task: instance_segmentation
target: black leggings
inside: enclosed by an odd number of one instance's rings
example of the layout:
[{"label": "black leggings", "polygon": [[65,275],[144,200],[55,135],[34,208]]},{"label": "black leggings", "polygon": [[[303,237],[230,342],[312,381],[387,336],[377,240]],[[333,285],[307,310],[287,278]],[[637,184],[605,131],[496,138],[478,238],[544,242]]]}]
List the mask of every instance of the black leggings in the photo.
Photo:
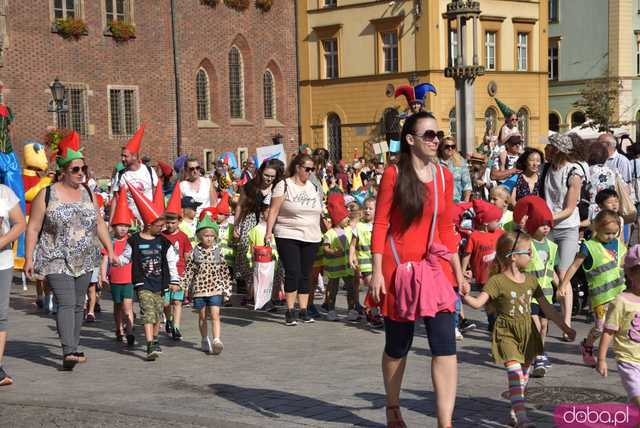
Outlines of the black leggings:
[{"label": "black leggings", "polygon": [[[427,333],[428,341],[432,356],[448,356],[456,354],[456,344],[454,322],[454,314],[449,312],[439,312],[433,317],[424,317],[424,321]],[[408,353],[412,345],[415,327],[415,322],[401,322],[385,317],[384,321],[386,342],[385,347],[385,353],[390,357],[397,359],[405,357]]]},{"label": "black leggings", "polygon": [[276,244],[280,259],[285,272],[285,292],[289,293],[294,292],[301,294],[309,294],[309,279],[320,243],[314,243],[282,238],[276,238]]}]

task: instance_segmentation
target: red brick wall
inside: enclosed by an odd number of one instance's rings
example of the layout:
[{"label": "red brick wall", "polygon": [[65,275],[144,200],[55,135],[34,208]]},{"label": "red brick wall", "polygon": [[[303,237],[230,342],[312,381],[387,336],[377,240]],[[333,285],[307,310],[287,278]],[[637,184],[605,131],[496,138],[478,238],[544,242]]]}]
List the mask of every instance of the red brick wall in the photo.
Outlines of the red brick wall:
[{"label": "red brick wall", "polygon": [[[90,94],[88,101],[88,122],[96,132],[82,139],[89,162],[99,176],[106,176],[119,158],[120,148],[127,138],[109,138],[108,99],[107,85],[138,86],[140,122],[147,125],[142,152],[156,159],[173,160],[176,156],[176,133],[170,1],[134,0],[136,39],[120,44],[102,34],[102,0],[84,0],[84,18],[89,30],[80,40],[65,40],[51,31],[50,12],[47,0],[9,0],[7,13],[9,46],[4,53],[4,65],[0,67],[0,81],[5,87],[5,101],[17,116],[11,130],[14,144],[20,154],[22,143],[28,139],[42,140],[48,126],[54,126],[54,116],[46,110],[49,100],[48,87],[56,76],[63,82],[87,84]],[[256,146],[269,144],[276,131],[283,135],[288,151],[293,151],[297,143],[295,36],[293,1],[276,0],[270,12],[262,13],[253,6],[240,14],[220,4],[214,9],[201,5],[199,0],[182,0],[177,2],[178,30],[182,101],[182,152],[202,157],[203,149],[213,149],[216,154],[239,147],[248,147],[253,154]],[[245,94],[248,126],[234,126],[230,125],[227,53],[234,40],[245,40],[238,44],[242,51],[245,67]],[[204,60],[216,71],[211,76],[213,121],[221,127],[215,129],[197,128],[195,92],[195,74]],[[266,128],[262,116],[262,75],[268,64],[276,65],[277,109],[282,128]]]}]

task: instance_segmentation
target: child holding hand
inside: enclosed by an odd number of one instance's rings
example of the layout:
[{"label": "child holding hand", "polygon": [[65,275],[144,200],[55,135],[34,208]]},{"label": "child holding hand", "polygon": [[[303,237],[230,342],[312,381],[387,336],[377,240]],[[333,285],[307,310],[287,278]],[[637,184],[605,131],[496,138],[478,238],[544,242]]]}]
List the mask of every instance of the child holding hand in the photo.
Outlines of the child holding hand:
[{"label": "child holding hand", "polygon": [[640,409],[640,245],[634,245],[625,256],[624,263],[624,269],[627,276],[628,284],[627,290],[621,293],[610,303],[604,325],[604,329],[599,348],[597,370],[602,376],[606,377],[608,373],[606,358],[608,348],[612,341],[618,370],[630,402]]},{"label": "child holding hand", "polygon": [[537,299],[546,316],[560,327],[571,339],[575,338],[575,331],[565,324],[560,313],[544,298],[544,294],[534,276],[523,273],[529,263],[531,255],[531,240],[527,234],[520,232],[506,232],[498,240],[496,250],[496,261],[492,269],[492,275],[479,296],[473,297],[468,294],[468,286],[461,287],[465,302],[474,308],[479,309],[492,299],[497,315],[492,340],[492,354],[497,364],[503,364],[507,371],[511,405],[511,417],[516,427],[533,427],[527,416],[525,405],[525,390],[529,376],[529,369],[534,358],[543,353],[543,345],[541,337],[531,318],[531,303],[533,298]]}]

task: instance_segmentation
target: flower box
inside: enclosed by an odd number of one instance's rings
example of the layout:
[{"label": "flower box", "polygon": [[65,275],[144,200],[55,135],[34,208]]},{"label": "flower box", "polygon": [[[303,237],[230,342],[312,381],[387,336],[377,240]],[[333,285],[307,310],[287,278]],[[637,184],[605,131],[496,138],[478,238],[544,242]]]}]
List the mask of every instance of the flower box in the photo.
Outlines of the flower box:
[{"label": "flower box", "polygon": [[78,40],[81,36],[89,34],[86,23],[82,19],[68,18],[64,19],[57,19],[53,24],[52,31],[58,33],[62,37],[66,39],[73,39]]},{"label": "flower box", "polygon": [[255,6],[263,12],[268,12],[271,8],[273,4],[273,0],[255,0]]},{"label": "flower box", "polygon": [[125,42],[131,39],[135,38],[135,26],[129,23],[122,21],[114,20],[109,24],[108,29],[108,33],[113,37],[116,42]]},{"label": "flower box", "polygon": [[250,0],[224,0],[224,4],[228,7],[238,11],[243,11],[247,9],[250,5]]}]

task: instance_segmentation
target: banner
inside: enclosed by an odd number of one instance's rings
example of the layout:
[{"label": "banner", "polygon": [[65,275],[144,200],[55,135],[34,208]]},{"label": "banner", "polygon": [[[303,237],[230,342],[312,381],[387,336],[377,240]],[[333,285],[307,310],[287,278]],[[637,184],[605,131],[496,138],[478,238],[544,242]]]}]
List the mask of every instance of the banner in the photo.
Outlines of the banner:
[{"label": "banner", "polygon": [[278,159],[286,164],[287,159],[283,144],[279,144],[275,145],[266,146],[262,147],[258,147],[256,151],[257,153],[257,167],[261,166],[263,162],[273,159]]}]

